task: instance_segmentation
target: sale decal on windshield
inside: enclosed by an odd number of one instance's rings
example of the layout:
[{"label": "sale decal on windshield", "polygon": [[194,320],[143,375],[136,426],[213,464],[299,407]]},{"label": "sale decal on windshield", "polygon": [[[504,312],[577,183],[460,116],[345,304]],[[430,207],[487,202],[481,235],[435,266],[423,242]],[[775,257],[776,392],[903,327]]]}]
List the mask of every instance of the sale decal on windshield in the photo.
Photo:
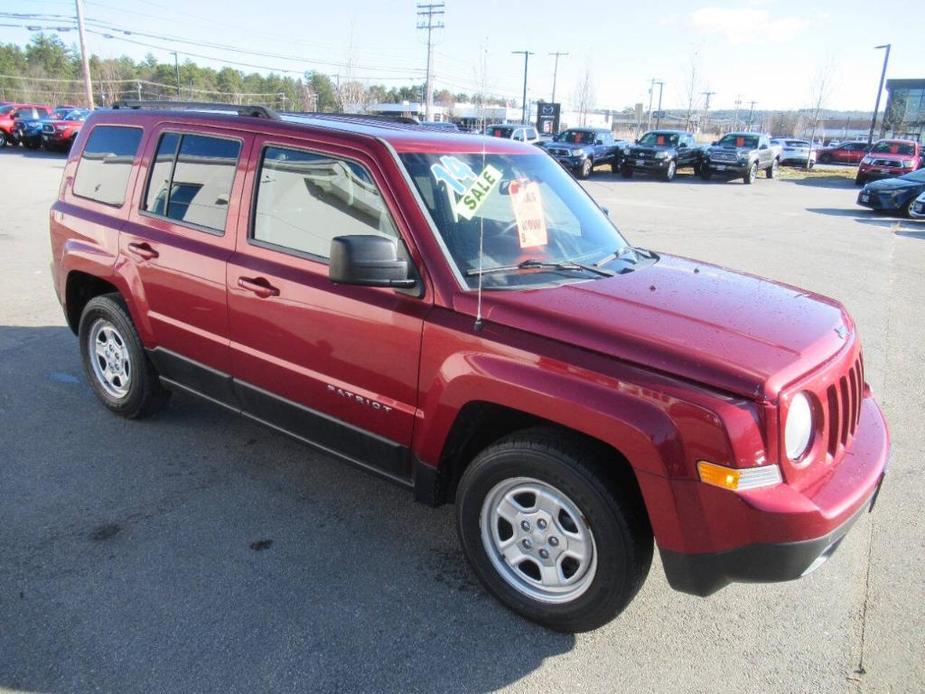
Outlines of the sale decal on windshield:
[{"label": "sale decal on windshield", "polygon": [[522,249],[548,245],[548,239],[546,222],[539,185],[536,181],[518,180],[513,180],[510,184],[509,192],[517,226],[519,244]]},{"label": "sale decal on windshield", "polygon": [[431,166],[432,174],[437,181],[442,181],[445,185],[454,214],[467,220],[471,220],[490,194],[500,183],[504,174],[493,165],[486,165],[482,172],[478,174],[464,162],[456,157],[442,156],[439,163]]}]

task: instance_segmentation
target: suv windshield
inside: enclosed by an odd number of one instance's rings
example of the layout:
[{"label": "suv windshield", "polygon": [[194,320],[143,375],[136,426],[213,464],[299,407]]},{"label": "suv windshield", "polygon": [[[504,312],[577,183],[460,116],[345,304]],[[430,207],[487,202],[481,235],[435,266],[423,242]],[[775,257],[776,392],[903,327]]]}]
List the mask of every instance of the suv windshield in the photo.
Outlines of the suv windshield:
[{"label": "suv windshield", "polygon": [[758,136],[754,135],[738,134],[726,134],[717,144],[721,147],[731,147],[755,149],[758,147]]},{"label": "suv windshield", "polygon": [[879,153],[899,155],[914,155],[915,151],[914,145],[909,143],[889,142],[879,142],[871,149],[871,153]]},{"label": "suv windshield", "polygon": [[654,145],[658,146],[675,145],[678,143],[678,136],[676,133],[654,132],[648,132],[639,140],[639,144],[644,145]]},{"label": "suv windshield", "polygon": [[556,139],[558,141],[573,144],[589,144],[594,142],[595,136],[593,131],[583,130],[566,130],[558,135]]},{"label": "suv windshield", "polygon": [[[627,247],[626,242],[604,213],[561,166],[545,154],[500,155],[475,153],[446,155],[423,153],[407,153],[399,155],[421,197],[452,262],[470,288],[478,286],[477,271],[535,261],[535,266],[482,275],[483,288],[494,289],[556,284],[600,278],[600,273],[574,267],[574,263],[591,264],[607,258]],[[572,264],[569,268],[535,267],[537,263]],[[483,241],[480,263],[480,236]]]}]

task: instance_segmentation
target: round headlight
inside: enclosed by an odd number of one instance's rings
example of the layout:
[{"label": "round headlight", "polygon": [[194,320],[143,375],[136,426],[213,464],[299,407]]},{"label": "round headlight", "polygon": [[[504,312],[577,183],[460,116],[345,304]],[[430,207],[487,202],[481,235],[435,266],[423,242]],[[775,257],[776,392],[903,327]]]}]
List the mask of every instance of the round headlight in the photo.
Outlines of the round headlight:
[{"label": "round headlight", "polygon": [[792,460],[798,460],[807,450],[811,442],[813,430],[813,419],[812,406],[809,398],[806,393],[801,392],[794,396],[789,407],[785,428],[785,447],[788,458]]}]

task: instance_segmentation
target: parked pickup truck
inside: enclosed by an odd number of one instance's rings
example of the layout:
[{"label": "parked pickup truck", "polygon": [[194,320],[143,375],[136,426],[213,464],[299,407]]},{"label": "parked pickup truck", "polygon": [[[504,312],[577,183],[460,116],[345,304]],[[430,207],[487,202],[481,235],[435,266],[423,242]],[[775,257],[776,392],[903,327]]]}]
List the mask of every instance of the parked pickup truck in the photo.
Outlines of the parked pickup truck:
[{"label": "parked pickup truck", "polygon": [[780,152],[770,144],[770,137],[766,134],[743,132],[734,132],[726,135],[707,149],[705,159],[701,169],[701,175],[704,180],[708,180],[714,175],[730,178],[741,177],[746,184],[754,183],[759,171],[763,170],[768,178],[776,177],[780,163]]},{"label": "parked pickup truck", "polygon": [[691,168],[695,173],[699,173],[703,157],[703,150],[696,142],[692,133],[678,130],[657,130],[646,133],[632,145],[624,148],[621,175],[625,178],[631,178],[636,171],[655,174],[665,181],[671,181],[679,168]]},{"label": "parked pickup truck", "polygon": [[621,140],[615,140],[611,131],[603,128],[572,128],[559,133],[553,140],[540,143],[540,146],[565,168],[581,179],[586,179],[597,165],[609,165],[614,173],[619,169],[622,157],[622,152],[625,142]]},{"label": "parked pickup truck", "polygon": [[[50,219],[54,288],[77,340],[86,381],[102,405],[124,418],[141,418],[166,405],[171,390],[195,394],[413,491],[417,499],[433,506],[452,501],[462,549],[486,589],[515,612],[548,627],[569,632],[598,628],[621,612],[637,594],[649,571],[655,545],[672,588],[704,597],[732,582],[795,580],[820,566],[877,499],[889,452],[887,424],[864,376],[861,342],[854,322],[841,304],[817,294],[694,260],[634,247],[575,179],[538,147],[506,139],[448,133],[353,115],[281,114],[256,106],[168,103],[97,111],[88,117],[70,152]],[[387,542],[391,551],[417,541],[415,524],[399,518],[388,525],[404,534],[399,543],[373,522],[363,542]],[[130,470],[133,449],[149,440],[125,425],[114,442]],[[190,422],[171,416],[160,427],[211,426],[211,439],[227,430],[210,417]],[[355,572],[383,570],[358,560]],[[365,514],[363,498],[343,500]]]}]

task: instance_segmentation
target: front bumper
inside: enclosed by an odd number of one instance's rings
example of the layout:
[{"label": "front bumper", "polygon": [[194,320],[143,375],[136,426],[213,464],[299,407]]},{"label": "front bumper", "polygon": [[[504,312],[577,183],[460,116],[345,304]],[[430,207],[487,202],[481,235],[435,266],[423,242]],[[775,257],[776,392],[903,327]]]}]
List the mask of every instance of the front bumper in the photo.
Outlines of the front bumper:
[{"label": "front bumper", "polygon": [[630,154],[625,159],[624,164],[627,168],[631,168],[635,171],[656,172],[662,172],[667,170],[671,158],[638,158]]},{"label": "front bumper", "polygon": [[917,196],[917,192],[906,193],[902,191],[897,195],[862,190],[858,195],[857,204],[864,207],[875,210],[884,210],[888,211],[903,210],[913,197]]},{"label": "front bumper", "polygon": [[706,164],[711,172],[726,175],[741,176],[747,173],[749,169],[749,164],[745,163],[709,160]]},{"label": "front bumper", "polygon": [[785,484],[738,493],[709,487],[698,482],[674,482],[674,496],[699,494],[699,498],[682,499],[678,505],[702,518],[679,517],[689,544],[695,546],[714,545],[714,551],[685,551],[679,548],[659,547],[666,576],[674,590],[700,596],[710,595],[732,582],[773,582],[797,579],[815,569],[831,556],[856,520],[874,505],[884,478],[889,456],[889,435],[881,410],[870,396],[863,403],[861,420],[853,440],[830,474],[818,483],[801,490]]},{"label": "front bumper", "polygon": [[549,155],[562,166],[568,170],[574,172],[580,171],[583,162],[588,158],[586,157],[581,157],[567,156],[561,157],[553,155]]},{"label": "front bumper", "polygon": [[884,167],[886,166],[878,166],[860,165],[858,175],[870,180],[898,177],[912,172],[916,169],[910,168],[894,166]]}]

